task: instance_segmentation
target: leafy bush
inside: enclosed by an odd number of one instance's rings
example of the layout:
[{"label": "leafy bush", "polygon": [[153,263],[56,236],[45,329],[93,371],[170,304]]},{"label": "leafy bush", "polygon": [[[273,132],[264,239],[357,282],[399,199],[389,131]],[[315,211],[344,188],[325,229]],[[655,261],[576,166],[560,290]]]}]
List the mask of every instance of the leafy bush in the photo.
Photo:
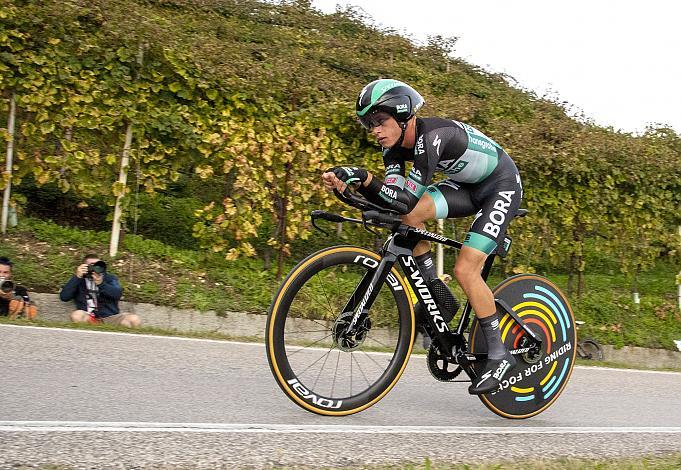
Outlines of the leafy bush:
[{"label": "leafy bush", "polygon": [[139,215],[137,223],[137,234],[177,247],[189,249],[196,249],[200,246],[192,234],[192,227],[195,222],[194,211],[204,206],[198,199],[191,197],[185,197],[179,198],[161,195],[157,196],[144,194],[140,196],[139,203],[137,209]]}]

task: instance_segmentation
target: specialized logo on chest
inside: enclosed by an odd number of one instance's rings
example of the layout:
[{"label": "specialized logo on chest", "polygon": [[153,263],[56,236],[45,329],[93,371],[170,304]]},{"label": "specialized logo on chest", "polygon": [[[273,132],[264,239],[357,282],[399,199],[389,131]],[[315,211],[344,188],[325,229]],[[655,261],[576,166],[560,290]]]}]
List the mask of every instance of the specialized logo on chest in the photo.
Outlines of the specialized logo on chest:
[{"label": "specialized logo on chest", "polygon": [[508,209],[511,204],[513,196],[515,195],[516,191],[502,191],[498,193],[499,198],[494,202],[493,209],[489,214],[489,222],[484,224],[483,231],[488,234],[493,238],[497,238],[500,232],[502,226],[508,216]]},{"label": "specialized logo on chest", "polygon": [[416,156],[421,155],[425,153],[424,142],[424,138],[423,134],[421,134],[418,139],[414,150],[414,155]]}]

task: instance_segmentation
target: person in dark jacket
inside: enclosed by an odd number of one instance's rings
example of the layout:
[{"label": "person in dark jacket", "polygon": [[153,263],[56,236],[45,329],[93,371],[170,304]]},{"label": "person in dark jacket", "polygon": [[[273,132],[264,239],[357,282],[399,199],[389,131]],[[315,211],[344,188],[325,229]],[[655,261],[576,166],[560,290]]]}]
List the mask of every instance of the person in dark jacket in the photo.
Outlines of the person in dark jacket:
[{"label": "person in dark jacket", "polygon": [[29,297],[28,290],[24,287],[15,283],[11,280],[13,263],[6,257],[2,256],[0,259],[0,316],[7,316],[11,319],[19,317],[23,317],[27,319],[34,319],[37,314],[37,309]]},{"label": "person in dark jacket", "polygon": [[119,301],[122,295],[122,289],[117,277],[106,270],[106,264],[96,254],[88,254],[76,269],[74,274],[63,287],[60,293],[60,299],[65,302],[74,301],[76,309],[69,315],[72,322],[80,322],[105,323],[129,327],[138,327],[141,323],[139,316],[132,313],[121,313],[119,309]]}]

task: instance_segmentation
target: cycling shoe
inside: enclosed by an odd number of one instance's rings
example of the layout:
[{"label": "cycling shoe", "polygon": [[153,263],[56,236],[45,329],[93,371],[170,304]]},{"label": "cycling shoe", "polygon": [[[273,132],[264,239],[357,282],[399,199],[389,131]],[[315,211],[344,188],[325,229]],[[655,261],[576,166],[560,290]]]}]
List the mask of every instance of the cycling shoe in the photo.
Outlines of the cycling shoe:
[{"label": "cycling shoe", "polygon": [[489,393],[498,389],[500,384],[507,372],[511,370],[516,364],[515,358],[508,351],[505,356],[500,359],[489,359],[484,369],[477,378],[473,379],[473,384],[468,388],[469,394],[478,395]]}]

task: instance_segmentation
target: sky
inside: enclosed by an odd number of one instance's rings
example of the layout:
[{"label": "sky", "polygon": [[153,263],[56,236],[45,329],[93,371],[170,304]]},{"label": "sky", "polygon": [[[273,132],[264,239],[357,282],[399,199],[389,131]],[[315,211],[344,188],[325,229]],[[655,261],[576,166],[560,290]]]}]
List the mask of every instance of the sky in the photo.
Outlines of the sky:
[{"label": "sky", "polygon": [[601,0],[515,0],[423,0],[415,1],[393,0],[312,0],[312,6],[326,13],[334,12],[337,6],[359,6],[380,27],[391,28],[422,45],[430,34],[458,38],[453,55],[491,72],[508,74],[517,82],[514,86],[533,91],[539,96],[548,96],[557,101],[567,101],[576,114],[582,114],[599,125],[634,133],[643,132],[647,125],[667,125],[681,133],[681,3],[674,0],[621,1]]}]

